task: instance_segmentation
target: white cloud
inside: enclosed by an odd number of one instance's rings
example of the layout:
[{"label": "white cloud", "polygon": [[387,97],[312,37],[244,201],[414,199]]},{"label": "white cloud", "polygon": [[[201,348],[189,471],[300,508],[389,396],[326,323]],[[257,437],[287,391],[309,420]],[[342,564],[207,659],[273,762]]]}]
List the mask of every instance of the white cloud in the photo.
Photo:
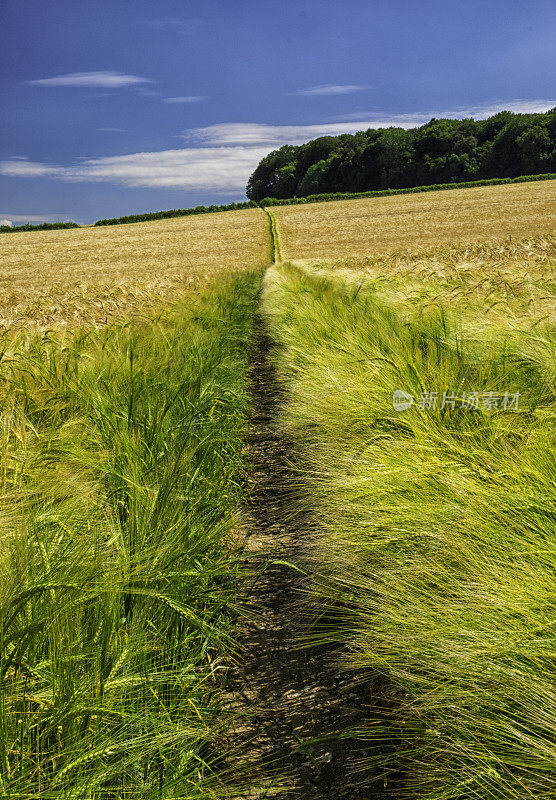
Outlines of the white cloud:
[{"label": "white cloud", "polygon": [[243,191],[248,178],[262,157],[269,152],[269,148],[238,146],[234,147],[205,147],[142,153],[87,160],[76,166],[56,166],[27,161],[0,161],[0,173],[14,177],[49,177],[71,182],[109,182],[127,186],[164,188],[188,190],[210,189],[216,191]]},{"label": "white cloud", "polygon": [[471,116],[480,119],[486,118],[504,110],[516,113],[542,113],[548,111],[556,106],[556,100],[536,99],[529,100],[525,99],[515,99],[504,102],[500,101],[495,103],[473,106],[452,112],[452,114]]},{"label": "white cloud", "polygon": [[0,226],[5,226],[12,227],[13,224],[11,220],[7,219],[0,219]]},{"label": "white cloud", "polygon": [[[393,123],[389,119],[355,122],[340,122],[309,125],[273,125],[254,123],[225,123],[192,129],[184,133],[184,139],[190,140],[213,146],[236,145],[266,145],[276,147],[285,144],[299,144],[320,136],[330,135],[334,136],[344,133],[354,133],[371,127],[375,128],[387,126]],[[418,123],[407,122],[400,125],[403,127],[411,127]]]},{"label": "white cloud", "polygon": [[316,96],[339,95],[348,94],[364,90],[367,87],[356,85],[346,84],[348,85],[326,84],[318,86],[301,89],[293,93],[304,96]]},{"label": "white cloud", "polygon": [[0,217],[4,216],[7,218],[0,220],[0,224],[10,224],[10,226],[28,223],[33,223],[55,222],[72,220],[71,219],[70,215],[54,214],[14,214],[10,212],[0,212]]},{"label": "white cloud", "polygon": [[58,167],[22,159],[20,159],[0,162],[0,174],[16,177],[33,177],[56,176],[60,168]]},{"label": "white cloud", "polygon": [[187,104],[201,102],[207,98],[204,96],[180,96],[163,98],[163,102],[171,104]]},{"label": "white cloud", "polygon": [[26,81],[27,84],[31,85],[47,87],[74,87],[119,88],[146,83],[152,83],[152,81],[142,77],[110,71],[98,71],[96,72],[80,72],[56,76],[54,77]]},{"label": "white cloud", "polygon": [[390,115],[379,124],[376,120],[376,112],[368,111],[362,111],[337,117],[339,121],[369,120],[374,115],[375,119],[369,127],[375,127],[393,125],[403,127],[411,127],[424,124],[432,118],[464,118],[485,119],[501,111],[510,111],[516,113],[542,113],[556,106],[556,100],[535,99],[531,100],[521,99],[515,99],[506,101],[498,101],[493,103],[459,107],[454,109],[430,111],[426,113],[416,112],[405,114]]}]

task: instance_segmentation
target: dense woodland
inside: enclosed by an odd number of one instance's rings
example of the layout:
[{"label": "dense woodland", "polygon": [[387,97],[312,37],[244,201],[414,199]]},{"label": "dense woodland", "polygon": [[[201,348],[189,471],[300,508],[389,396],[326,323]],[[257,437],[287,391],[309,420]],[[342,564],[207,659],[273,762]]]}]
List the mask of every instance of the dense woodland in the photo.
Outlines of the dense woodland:
[{"label": "dense woodland", "polygon": [[300,146],[285,145],[262,159],[249,180],[246,191],[249,199],[304,197],[317,193],[356,192],[508,177],[556,172],[556,108],[545,113],[519,114],[503,111],[485,120],[432,119],[422,127],[406,130],[401,128],[371,129],[353,134],[321,137]]}]

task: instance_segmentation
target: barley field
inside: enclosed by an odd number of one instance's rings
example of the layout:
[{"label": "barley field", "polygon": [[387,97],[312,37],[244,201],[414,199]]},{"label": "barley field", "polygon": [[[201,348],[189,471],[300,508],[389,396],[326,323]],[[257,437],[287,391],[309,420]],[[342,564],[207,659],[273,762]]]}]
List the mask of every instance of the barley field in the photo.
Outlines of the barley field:
[{"label": "barley field", "polygon": [[[402,800],[552,800],[556,795],[556,696],[554,690],[556,367],[556,181],[295,206],[236,211],[112,227],[9,234],[0,238],[0,326],[0,454],[0,798],[220,800],[281,796],[285,785],[354,787],[351,797]],[[313,687],[314,658],[331,663],[362,690],[356,741],[365,741],[365,756],[354,771],[342,773],[342,748],[351,741],[352,693],[344,701],[342,683]],[[260,625],[259,639],[282,597],[288,598],[268,648],[239,637],[238,618]],[[345,705],[346,728],[300,733],[333,703]],[[257,667],[230,702],[226,676],[249,662]],[[315,656],[289,661],[276,642],[289,649],[316,647]],[[291,629],[299,605],[306,628],[294,648]],[[281,729],[283,704],[290,709],[295,741]],[[400,411],[392,401],[400,389],[412,401]],[[293,783],[287,764],[300,763],[300,784]],[[294,522],[300,515],[311,520],[310,536]],[[247,751],[233,750],[236,729]],[[268,754],[259,744],[271,731]],[[271,251],[284,257],[269,266]]]},{"label": "barley field", "polygon": [[49,327],[104,324],[111,319],[122,319],[131,313],[144,313],[206,283],[210,279],[241,266],[256,269],[268,259],[268,236],[266,219],[261,211],[248,209],[214,214],[107,227],[13,233],[0,237],[0,328]]},{"label": "barley field", "polygon": [[466,329],[478,333],[484,329],[491,330],[496,327],[505,330],[543,320],[554,324],[556,320],[556,305],[554,301],[554,266],[556,259],[556,235],[546,235],[515,240],[475,242],[469,245],[443,245],[430,248],[418,247],[390,254],[322,261],[301,264],[311,274],[341,280],[361,291],[373,290],[379,297],[403,314],[404,319],[418,310],[420,314],[443,305],[446,314],[465,323]]},{"label": "barley field", "polygon": [[534,183],[474,188],[366,199],[276,207],[272,209],[278,223],[284,259],[325,260],[392,252],[444,244],[470,244],[484,240],[508,240],[552,232],[556,227],[556,180]]}]

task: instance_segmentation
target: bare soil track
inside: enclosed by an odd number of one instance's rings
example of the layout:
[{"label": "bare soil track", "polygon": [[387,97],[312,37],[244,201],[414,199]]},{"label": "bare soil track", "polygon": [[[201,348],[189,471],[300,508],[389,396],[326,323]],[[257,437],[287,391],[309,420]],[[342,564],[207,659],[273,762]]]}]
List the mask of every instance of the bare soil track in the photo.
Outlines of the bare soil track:
[{"label": "bare soil track", "polygon": [[371,712],[371,690],[356,683],[354,675],[341,668],[341,652],[329,645],[307,645],[307,635],[311,625],[311,579],[307,572],[315,522],[299,500],[302,489],[300,479],[291,466],[291,447],[277,428],[280,392],[269,355],[272,345],[259,319],[251,366],[253,413],[250,443],[254,465],[245,569],[252,580],[242,606],[245,612],[236,632],[240,650],[227,682],[231,707],[241,714],[233,736],[234,751],[244,754],[254,787],[236,798],[302,798],[306,800],[367,800],[394,796],[381,778],[364,772],[360,763],[368,754],[367,743],[355,733]]}]

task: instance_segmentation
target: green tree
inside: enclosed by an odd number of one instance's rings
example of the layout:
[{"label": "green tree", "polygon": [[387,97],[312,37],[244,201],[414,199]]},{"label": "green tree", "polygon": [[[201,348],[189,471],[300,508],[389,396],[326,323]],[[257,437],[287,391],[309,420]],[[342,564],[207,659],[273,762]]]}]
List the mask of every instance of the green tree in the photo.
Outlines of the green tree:
[{"label": "green tree", "polygon": [[549,134],[545,126],[535,125],[517,137],[516,142],[519,148],[524,174],[542,173],[548,166],[551,153],[551,142]]}]

